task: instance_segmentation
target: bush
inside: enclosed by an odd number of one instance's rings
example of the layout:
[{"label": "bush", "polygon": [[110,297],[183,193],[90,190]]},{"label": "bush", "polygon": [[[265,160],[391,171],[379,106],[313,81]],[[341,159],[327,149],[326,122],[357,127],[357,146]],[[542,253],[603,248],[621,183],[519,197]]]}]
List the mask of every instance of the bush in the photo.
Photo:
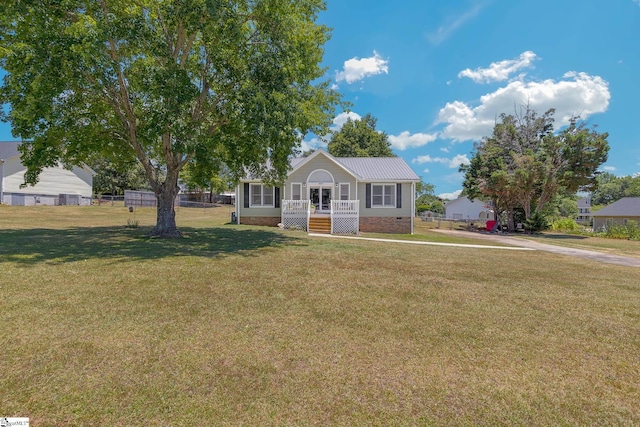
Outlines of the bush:
[{"label": "bush", "polygon": [[626,225],[613,224],[608,227],[605,232],[605,236],[610,238],[625,239],[636,240],[640,240],[640,229],[636,221],[628,221]]},{"label": "bush", "polygon": [[549,227],[546,217],[539,211],[535,211],[529,219],[525,220],[523,224],[525,229],[530,232],[534,232],[544,230]]},{"label": "bush", "polygon": [[551,225],[551,229],[555,231],[576,232],[580,230],[581,228],[579,224],[577,224],[575,220],[571,218],[561,218],[554,221]]}]

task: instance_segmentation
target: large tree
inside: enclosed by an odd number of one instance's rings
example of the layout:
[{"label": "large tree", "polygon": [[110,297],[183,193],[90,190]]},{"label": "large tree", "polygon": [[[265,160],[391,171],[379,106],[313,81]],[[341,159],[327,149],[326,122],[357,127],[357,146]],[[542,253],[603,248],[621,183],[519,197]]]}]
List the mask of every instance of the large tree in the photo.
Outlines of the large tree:
[{"label": "large tree", "polygon": [[519,114],[501,115],[494,128],[491,136],[483,138],[475,147],[470,164],[460,168],[465,174],[463,185],[465,194],[472,198],[479,198],[493,201],[497,212],[506,212],[508,216],[508,228],[513,229],[514,209],[523,208],[525,219],[529,219],[536,212],[542,212],[545,207],[560,192],[571,194],[579,190],[588,191],[595,187],[599,166],[606,161],[609,148],[606,133],[599,133],[593,128],[589,129],[584,122],[573,118],[567,127],[555,134],[553,124],[553,108],[540,116],[526,105]]},{"label": "large tree", "polygon": [[353,120],[350,117],[339,130],[332,133],[327,149],[330,154],[337,157],[394,157],[387,134],[381,131],[376,130],[377,119],[370,114],[368,114],[361,118]]},{"label": "large tree", "polygon": [[179,236],[175,221],[174,202],[180,170],[189,163],[206,171],[223,161],[237,177],[248,171],[276,183],[286,175],[289,157],[307,132],[325,133],[339,98],[326,82],[318,82],[324,72],[320,65],[329,30],[314,21],[325,6],[323,0],[14,0],[0,3],[0,65],[7,73],[0,88],[0,103],[11,105],[4,119],[10,121],[14,136],[23,139],[22,158],[27,168],[26,183],[35,183],[42,168],[61,162],[68,165],[90,161],[95,155],[139,161],[158,200],[157,221],[152,236]]}]

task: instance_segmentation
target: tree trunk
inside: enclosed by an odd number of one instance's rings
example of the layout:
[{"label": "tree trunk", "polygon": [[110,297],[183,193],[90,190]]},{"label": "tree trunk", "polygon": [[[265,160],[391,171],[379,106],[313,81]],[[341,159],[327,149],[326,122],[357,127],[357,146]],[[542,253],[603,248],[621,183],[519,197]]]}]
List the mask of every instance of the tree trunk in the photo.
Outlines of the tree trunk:
[{"label": "tree trunk", "polygon": [[175,199],[179,191],[177,184],[177,175],[172,183],[169,179],[170,174],[164,183],[159,186],[156,192],[157,204],[157,220],[155,228],[148,234],[153,237],[172,238],[183,237],[177,228],[175,218]]}]

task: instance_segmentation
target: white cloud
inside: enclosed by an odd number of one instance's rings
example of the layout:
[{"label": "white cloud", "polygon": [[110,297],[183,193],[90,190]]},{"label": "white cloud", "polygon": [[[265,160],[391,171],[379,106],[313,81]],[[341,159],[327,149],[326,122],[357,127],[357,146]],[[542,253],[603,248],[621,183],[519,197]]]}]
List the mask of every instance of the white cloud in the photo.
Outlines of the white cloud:
[{"label": "white cloud", "polygon": [[347,112],[343,112],[341,113],[333,119],[333,126],[331,126],[331,131],[336,131],[340,130],[345,123],[350,119],[353,121],[360,120],[362,116],[352,111]]},{"label": "white cloud", "polygon": [[336,72],[336,82],[346,81],[349,85],[366,77],[383,73],[388,74],[388,61],[383,59],[375,50],[372,57],[360,59],[356,57],[350,59],[344,62],[343,71]]},{"label": "white cloud", "polygon": [[464,165],[468,165],[470,162],[466,154],[458,154],[452,158],[432,157],[429,155],[420,156],[412,160],[412,163],[416,164],[433,163],[440,163],[450,168],[457,168],[464,164]]},{"label": "white cloud", "polygon": [[437,195],[439,198],[447,200],[453,200],[457,199],[460,195],[462,191],[463,190],[457,190],[457,191],[450,193],[442,193]]},{"label": "white cloud", "polygon": [[614,172],[616,169],[616,167],[610,166],[604,166],[603,169],[604,170],[608,172]]},{"label": "white cloud", "polygon": [[426,35],[429,42],[434,45],[439,45],[453,35],[453,33],[461,27],[468,21],[478,15],[483,6],[479,3],[460,15],[449,18],[445,24],[439,27],[436,31]]},{"label": "white cloud", "polygon": [[411,135],[408,131],[404,131],[397,135],[389,135],[389,140],[393,148],[401,151],[410,148],[420,147],[425,145],[437,139],[438,135],[437,133],[433,134],[417,133]]},{"label": "white cloud", "polygon": [[551,79],[537,82],[512,81],[508,85],[480,98],[480,105],[473,107],[461,101],[449,102],[440,110],[436,124],[447,124],[439,136],[449,138],[457,142],[478,139],[490,134],[500,113],[513,114],[514,109],[526,104],[540,114],[551,108],[555,108],[556,128],[567,125],[572,116],[579,116],[586,120],[590,115],[606,111],[611,97],[607,82],[598,76],[592,76],[585,73],[567,72],[559,82]]},{"label": "white cloud", "polygon": [[531,67],[533,62],[537,57],[535,53],[531,51],[526,51],[519,55],[519,58],[491,63],[488,68],[476,68],[474,71],[469,68],[462,71],[458,74],[458,78],[467,77],[478,83],[488,83],[498,81],[503,81],[508,79],[510,75],[524,68]]},{"label": "white cloud", "polygon": [[446,147],[442,147],[441,146],[440,151],[447,153],[449,153],[449,149]]},{"label": "white cloud", "polygon": [[426,168],[422,171],[425,173],[430,173],[430,170],[427,168]]},{"label": "white cloud", "polygon": [[[326,148],[330,137],[330,135],[320,135],[313,137],[309,140],[303,140],[301,143],[301,147],[302,151],[306,151],[310,149]],[[354,112],[350,111],[348,112],[343,112],[336,116],[333,120],[333,124],[330,128],[331,131],[339,131],[342,127],[347,121],[349,118],[353,121],[362,119],[361,116]]]}]

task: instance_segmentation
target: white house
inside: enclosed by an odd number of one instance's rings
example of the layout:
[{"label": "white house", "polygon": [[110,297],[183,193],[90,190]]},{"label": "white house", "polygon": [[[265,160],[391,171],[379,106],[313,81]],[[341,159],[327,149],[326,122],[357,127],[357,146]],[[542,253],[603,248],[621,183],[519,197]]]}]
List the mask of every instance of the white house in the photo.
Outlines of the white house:
[{"label": "white house", "polygon": [[263,184],[260,178],[250,176],[241,181],[237,189],[236,220],[240,224],[267,225],[306,230],[312,232],[349,233],[369,232],[412,233],[414,224],[415,184],[421,180],[401,157],[377,158],[342,158],[332,156],[323,150],[318,150],[306,158],[295,158],[291,160],[291,169],[285,181],[279,186],[274,187]]},{"label": "white house", "polygon": [[479,220],[484,221],[493,219],[493,210],[488,203],[477,199],[473,200],[473,201],[464,196],[448,202],[445,206],[445,216],[447,219],[460,220]]},{"label": "white house", "polygon": [[34,186],[23,186],[26,167],[21,163],[18,142],[0,142],[0,203],[11,205],[90,205],[92,196],[92,182],[95,172],[87,166],[73,168],[69,170],[61,166],[44,169],[40,175],[38,183]]}]

